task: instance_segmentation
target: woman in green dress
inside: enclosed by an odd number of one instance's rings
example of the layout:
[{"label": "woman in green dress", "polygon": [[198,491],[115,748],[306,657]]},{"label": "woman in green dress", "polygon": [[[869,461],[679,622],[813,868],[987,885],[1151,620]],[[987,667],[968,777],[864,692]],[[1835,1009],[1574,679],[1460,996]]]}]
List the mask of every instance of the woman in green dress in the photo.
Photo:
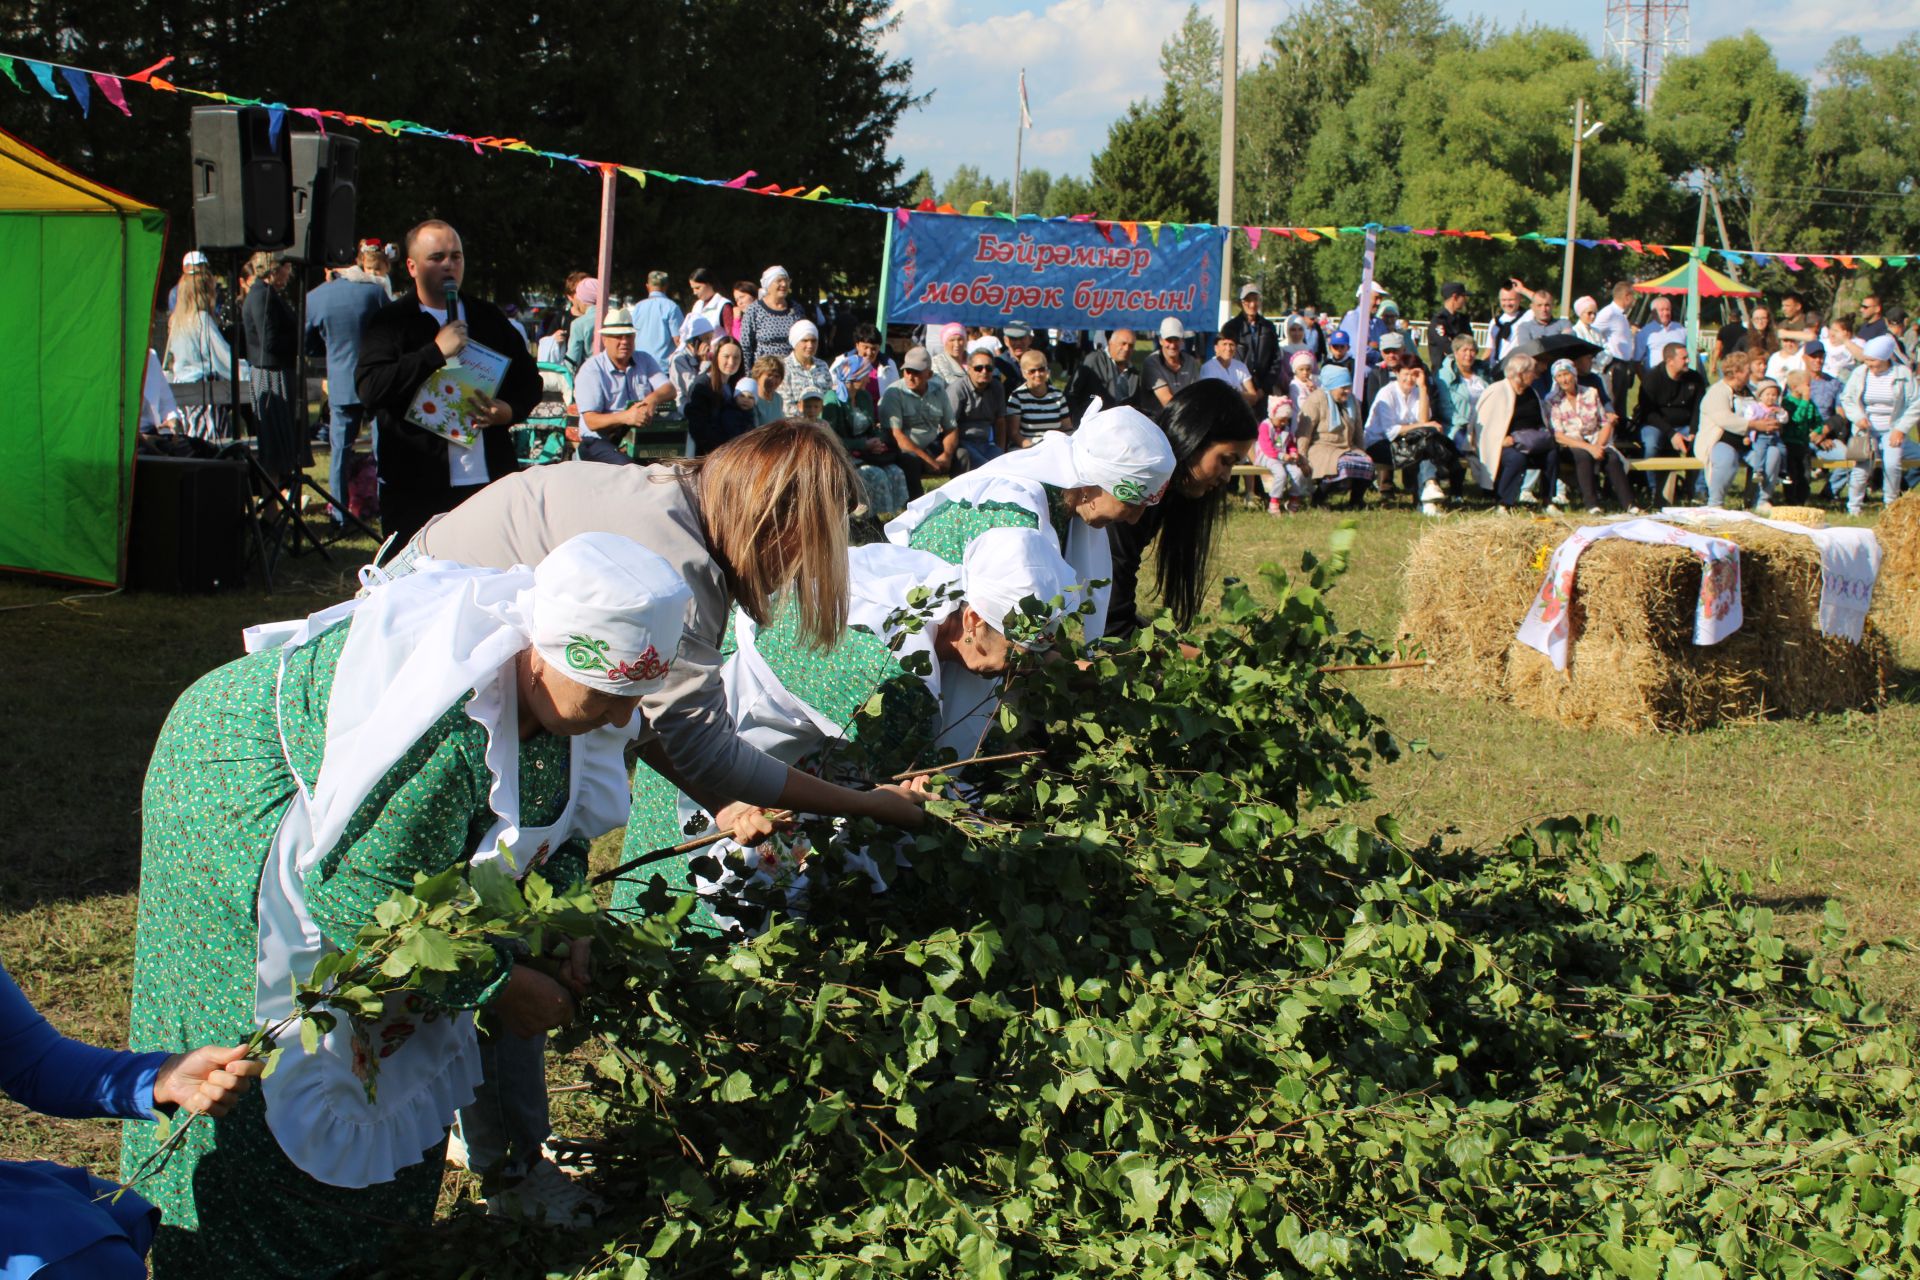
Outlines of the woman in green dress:
[{"label": "woman in green dress", "polygon": [[[886,525],[888,540],[958,562],[973,538],[991,527],[1051,528],[1078,583],[1105,583],[1113,577],[1107,529],[1115,523],[1133,523],[1160,501],[1175,470],[1175,458],[1165,434],[1146,416],[1127,406],[1104,408],[1096,400],[1073,433],[1053,433],[1038,446],[1001,455],[913,501],[904,513]],[[1084,618],[1084,636],[1089,643],[1104,635],[1110,589],[1103,585],[1091,589],[1092,610]]]},{"label": "woman in green dress", "polygon": [[[624,757],[640,697],[666,677],[691,592],[664,559],[616,535],[584,534],[562,545],[536,569],[499,571],[435,565],[299,622],[250,630],[247,655],[201,678],[173,707],[146,777],[131,1046],[146,1052],[237,1041],[293,1011],[293,988],[328,951],[348,946],[392,890],[450,868],[496,859],[517,876],[538,865],[547,879],[569,883],[584,874],[587,841],[623,822],[628,806]],[[472,1009],[483,1009],[517,1035],[535,1035],[571,1017],[567,987],[502,953],[495,970],[440,1005],[395,1000],[372,1028],[342,1021],[311,1053],[287,1036],[275,1071],[227,1117],[189,1129],[184,1144],[136,1188],[164,1213],[153,1255],[155,1277],[316,1277],[381,1257],[381,1224],[426,1224],[436,1203],[446,1128],[479,1079]],[[151,1125],[129,1125],[123,1137],[123,1177],[158,1149]],[[576,950],[567,959],[569,985],[584,986],[586,958]],[[366,1087],[369,1060],[378,1064],[377,1102]]]},{"label": "woman in green dress", "polygon": [[[849,550],[850,625],[839,642],[824,652],[809,646],[797,633],[791,611],[781,610],[763,628],[736,611],[723,676],[735,731],[760,749],[796,767],[831,773],[836,751],[858,740],[867,771],[878,778],[931,762],[936,750],[966,758],[978,743],[967,728],[998,704],[999,682],[1019,650],[1040,648],[1079,595],[1073,570],[1060,554],[1052,533],[1029,528],[999,528],[975,538],[956,565],[930,553],[881,542]],[[710,828],[713,816],[643,763],[635,768],[633,814],[626,831],[624,857],[630,859],[683,842],[689,827]],[[719,881],[700,880],[690,868],[692,857],[720,857],[731,869],[742,858],[749,868],[766,864],[766,854],[725,842],[707,851],[637,870],[615,882],[613,908],[632,911],[643,887],[657,873],[675,890],[695,888],[703,895],[692,919],[702,929],[722,929],[731,923],[713,907],[741,878],[732,869]],[[877,692],[884,698],[877,718],[858,717]],[[927,593],[918,611],[908,610],[915,591]]]}]

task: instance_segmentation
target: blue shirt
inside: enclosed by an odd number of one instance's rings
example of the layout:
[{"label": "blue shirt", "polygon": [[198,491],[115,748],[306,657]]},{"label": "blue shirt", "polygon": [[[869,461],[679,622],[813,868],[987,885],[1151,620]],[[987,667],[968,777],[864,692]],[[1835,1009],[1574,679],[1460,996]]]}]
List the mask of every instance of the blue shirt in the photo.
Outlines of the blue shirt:
[{"label": "blue shirt", "polygon": [[656,365],[664,367],[673,351],[684,316],[679,305],[661,291],[650,291],[647,298],[633,307],[632,320],[635,331],[636,353],[650,356]]},{"label": "blue shirt", "polygon": [[309,340],[316,335],[325,343],[329,400],[335,405],[348,406],[359,404],[356,382],[360,337],[367,319],[388,302],[385,291],[375,284],[335,278],[308,293],[306,308],[306,329]]},{"label": "blue shirt", "polygon": [[580,431],[583,438],[592,438],[596,433],[584,423],[586,413],[613,413],[622,411],[668,383],[667,377],[649,356],[636,350],[626,370],[616,369],[607,353],[603,351],[593,355],[582,364],[575,376],[575,403],[582,416]]},{"label": "blue shirt", "polygon": [[1840,380],[1824,373],[1809,379],[1809,399],[1824,418],[1831,415],[1834,411],[1842,388]]},{"label": "blue shirt", "polygon": [[1675,320],[1663,326],[1650,322],[1640,330],[1635,340],[1634,359],[1650,369],[1663,364],[1665,347],[1675,343],[1688,347],[1690,368],[1692,364],[1692,350],[1688,343],[1687,326],[1682,322]]}]

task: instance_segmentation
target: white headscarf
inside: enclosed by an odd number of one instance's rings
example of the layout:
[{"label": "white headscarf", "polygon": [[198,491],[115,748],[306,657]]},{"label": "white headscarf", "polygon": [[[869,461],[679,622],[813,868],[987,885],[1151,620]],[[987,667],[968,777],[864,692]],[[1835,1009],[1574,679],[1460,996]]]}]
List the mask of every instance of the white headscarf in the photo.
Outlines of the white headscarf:
[{"label": "white headscarf", "polygon": [[[973,539],[966,548],[960,574],[960,587],[964,602],[996,630],[1028,648],[1041,648],[1066,613],[1076,606],[1080,588],[1072,568],[1060,554],[1051,531],[1009,527],[989,530]],[[1027,620],[1020,607],[1030,597],[1047,607],[1044,619]],[[1008,619],[1017,619],[1010,632]]]},{"label": "white headscarf", "polygon": [[591,532],[574,537],[553,550],[533,572],[530,639],[534,648],[577,684],[622,696],[637,696],[657,689],[667,674],[678,646],[690,590],[665,559],[622,536]]}]

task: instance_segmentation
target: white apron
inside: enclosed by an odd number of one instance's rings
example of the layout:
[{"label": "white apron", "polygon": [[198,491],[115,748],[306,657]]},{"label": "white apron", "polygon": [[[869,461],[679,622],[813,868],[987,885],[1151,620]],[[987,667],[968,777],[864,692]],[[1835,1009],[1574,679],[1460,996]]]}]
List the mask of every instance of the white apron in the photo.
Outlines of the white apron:
[{"label": "white apron", "polygon": [[[248,652],[279,645],[283,652],[275,699],[278,714],[287,652],[347,616],[356,617],[334,678],[320,778],[302,777],[281,740],[298,787],[270,850],[259,886],[255,1016],[265,1025],[294,1012],[293,989],[333,947],[309,916],[303,877],[322,860],[372,787],[462,694],[474,690],[465,712],[486,729],[494,823],[471,862],[498,860],[518,879],[570,837],[591,838],[624,823],[631,803],[623,752],[638,728],[603,727],[570,743],[568,800],[555,823],[530,828],[519,824],[518,711],[514,659],[527,642],[523,622],[532,572],[475,570],[433,563],[371,597],[350,601],[296,622],[249,629]],[[292,1032],[280,1039],[281,1061],[262,1084],[269,1128],[292,1162],[319,1181],[349,1188],[384,1182],[437,1146],[481,1077],[472,1012],[449,1011],[410,995],[393,999],[380,1023],[357,1032],[344,1016],[310,1055]],[[375,1097],[368,1098],[368,1064],[378,1064]]]}]

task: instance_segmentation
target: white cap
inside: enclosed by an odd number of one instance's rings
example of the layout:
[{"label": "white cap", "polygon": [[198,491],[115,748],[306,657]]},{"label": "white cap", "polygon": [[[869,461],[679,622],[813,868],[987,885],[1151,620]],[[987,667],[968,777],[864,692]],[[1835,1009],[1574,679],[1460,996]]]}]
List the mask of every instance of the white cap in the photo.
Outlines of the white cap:
[{"label": "white cap", "polygon": [[737,381],[733,388],[734,395],[746,395],[757,401],[759,397],[757,384],[752,377],[743,377]]},{"label": "white cap", "polygon": [[690,342],[695,339],[715,332],[716,327],[710,316],[697,314],[688,317],[683,324],[679,336],[682,342]]},{"label": "white cap", "polygon": [[183,257],[182,264],[183,268],[204,267],[210,265],[207,255],[202,251],[195,249],[187,252]]},{"label": "white cap", "polygon": [[[1033,528],[1005,527],[988,530],[974,537],[967,545],[962,561],[961,590],[966,603],[995,629],[1026,648],[1042,648],[1065,614],[1076,606],[1079,593],[1075,572],[1061,555],[1054,534]],[[1043,614],[1031,615],[1021,609],[1022,602],[1032,597],[1045,609]]]},{"label": "white cap", "polygon": [[813,322],[806,320],[801,320],[794,323],[788,330],[787,339],[790,345],[794,345],[807,338],[819,340],[819,330]]},{"label": "white cap", "polygon": [[665,558],[622,536],[597,532],[578,535],[559,545],[534,570],[531,637],[534,648],[568,678],[586,687],[623,696],[635,696],[652,691],[664,680],[679,646],[691,591]]},{"label": "white cap", "polygon": [[1177,463],[1166,435],[1150,418],[1129,406],[1104,407],[1096,396],[1070,439],[1074,466],[1080,477],[1127,503],[1156,505],[1163,496]]},{"label": "white cap", "polygon": [[1158,333],[1161,339],[1172,339],[1183,340],[1187,337],[1187,333],[1182,323],[1177,317],[1167,316],[1160,323]]},{"label": "white cap", "polygon": [[[1376,283],[1373,287],[1373,298],[1375,302],[1390,299],[1390,295],[1380,286]],[[1364,290],[1365,286],[1356,286],[1356,298],[1360,297]]]}]

